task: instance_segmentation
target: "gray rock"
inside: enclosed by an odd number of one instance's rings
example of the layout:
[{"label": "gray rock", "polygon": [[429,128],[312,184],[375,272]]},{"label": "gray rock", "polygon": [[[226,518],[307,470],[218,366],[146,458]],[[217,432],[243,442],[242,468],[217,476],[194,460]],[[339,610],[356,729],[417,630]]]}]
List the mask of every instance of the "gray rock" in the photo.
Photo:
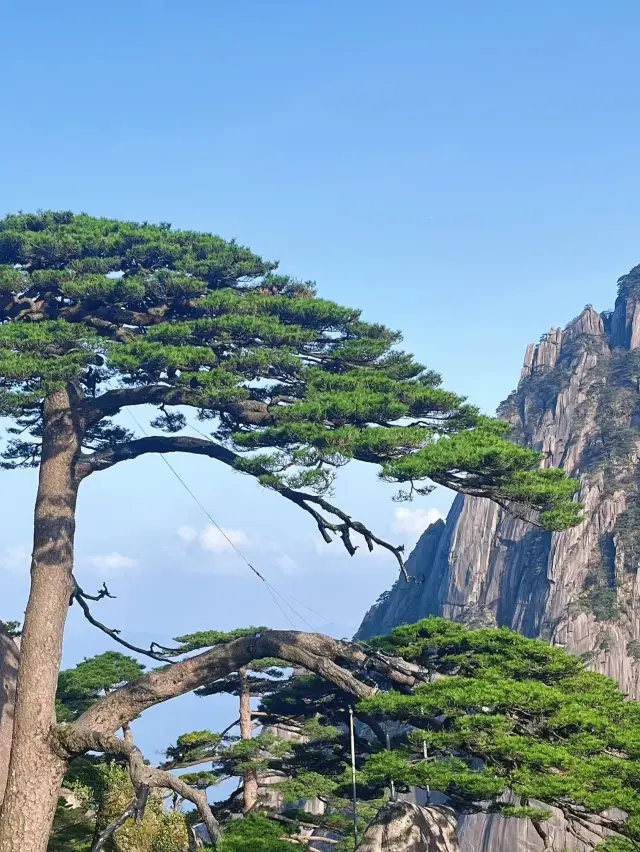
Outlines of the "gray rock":
[{"label": "gray rock", "polygon": [[17,643],[7,634],[0,621],[0,803],[2,802],[6,785],[13,727],[13,718],[19,651]]},{"label": "gray rock", "polygon": [[[499,408],[499,416],[512,423],[516,440],[545,454],[545,464],[564,468],[580,482],[579,500],[584,504],[584,522],[563,533],[547,533],[513,517],[489,500],[457,496],[445,521],[428,527],[408,560],[408,572],[422,584],[400,581],[368,611],[356,636],[361,639],[389,632],[392,627],[434,614],[475,626],[501,625],[549,641],[583,657],[588,666],[615,679],[626,693],[637,700],[640,692],[640,502],[638,493],[640,438],[640,265],[620,280],[615,311],[598,314],[590,305],[563,330],[553,328],[538,344],[527,346],[519,386]],[[525,822],[473,815],[459,820],[461,852],[540,852],[544,844]],[[560,815],[553,823],[554,849],[590,849],[567,833]]]},{"label": "gray rock", "polygon": [[443,807],[422,807],[405,801],[396,801],[388,804],[382,808],[365,832],[362,842],[358,846],[358,852],[460,852],[456,838],[455,819],[452,811]]}]

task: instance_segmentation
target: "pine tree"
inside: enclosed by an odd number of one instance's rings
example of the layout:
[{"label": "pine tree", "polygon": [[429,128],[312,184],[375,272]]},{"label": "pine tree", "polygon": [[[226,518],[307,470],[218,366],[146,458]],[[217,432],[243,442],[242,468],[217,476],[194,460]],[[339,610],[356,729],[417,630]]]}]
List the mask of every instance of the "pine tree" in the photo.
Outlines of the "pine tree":
[{"label": "pine tree", "polygon": [[[83,807],[71,807],[63,797],[59,799],[47,852],[89,852],[103,830],[121,818],[136,795],[125,767],[111,757],[86,755],[72,761],[64,780],[64,787],[71,790],[82,803]],[[76,667],[60,671],[56,701],[56,712],[59,723],[77,720],[89,707],[124,684],[135,682],[146,668],[133,658],[113,651],[83,660]],[[120,826],[117,834],[108,838],[104,846],[105,852],[174,852],[181,847],[186,850],[188,826],[184,816],[178,812],[166,812],[161,797],[150,798],[143,813],[135,820],[133,815]],[[132,741],[131,729],[125,724],[125,735]]]},{"label": "pine tree", "polygon": [[[145,675],[95,701],[69,728],[58,727],[63,742],[76,742],[78,755],[89,746],[119,755],[117,741],[95,732],[99,719],[111,731],[123,721],[123,708],[157,703],[154,689],[166,698],[168,689],[185,677],[181,693],[193,687],[196,672],[206,692],[238,691],[237,671],[251,665],[251,653],[261,670],[270,646],[277,666],[288,660],[293,676],[274,679],[272,688],[264,684],[259,711],[270,724],[285,723],[298,729],[300,740],[280,742],[262,734],[248,742],[203,730],[184,735],[168,750],[165,768],[211,766],[179,777],[184,788],[168,787],[181,797],[190,786],[203,792],[224,776],[241,776],[247,766],[282,773],[287,779],[277,787],[287,804],[283,813],[258,800],[245,826],[237,825],[233,803],[223,802],[211,806],[222,824],[221,848],[248,852],[257,833],[265,838],[266,849],[278,850],[286,835],[314,825],[321,836],[343,836],[335,852],[351,850],[352,815],[349,720],[351,707],[356,720],[357,815],[360,832],[386,801],[413,786],[445,794],[456,811],[471,813],[480,811],[530,819],[544,840],[549,806],[561,809],[574,835],[612,832],[601,848],[607,852],[640,852],[640,711],[638,703],[627,700],[611,679],[586,670],[580,660],[563,650],[504,629],[472,629],[434,617],[364,644],[342,643],[325,637],[282,631],[213,631],[186,637],[184,647],[199,650],[212,641],[211,650]],[[74,759],[68,776],[94,785],[95,763],[83,758]],[[316,797],[326,801],[326,813],[317,816],[297,810],[299,801]],[[135,806],[135,789],[124,776],[118,807]],[[278,824],[269,831],[258,832],[264,818]],[[505,803],[503,793],[515,794],[516,804]],[[120,815],[115,803],[109,814],[114,819]]]},{"label": "pine tree", "polygon": [[[255,730],[261,726],[256,719],[267,714],[255,712],[251,703],[253,699],[273,693],[281,687],[288,663],[274,658],[257,659],[233,672],[196,690],[198,697],[210,697],[221,694],[238,697],[238,719],[229,725],[222,734],[204,730],[181,735],[174,746],[167,749],[164,769],[184,768],[210,763],[209,769],[180,776],[188,783],[206,789],[234,776],[242,778],[242,811],[246,814],[257,805],[260,773],[272,749],[281,750],[281,746],[272,735],[261,733],[254,737]],[[179,644],[172,654],[184,653],[202,649],[239,635],[248,635],[266,628],[250,628],[225,634],[218,631],[206,631],[179,637],[175,640]],[[239,736],[233,734],[234,729],[239,731]]]},{"label": "pine tree", "polygon": [[[308,744],[296,745],[276,765],[291,776],[281,787],[292,807],[298,799],[315,795],[324,798],[334,812],[328,817],[288,812],[290,817],[347,833],[351,790],[347,709],[355,704],[359,808],[380,804],[387,795],[417,787],[446,794],[453,809],[463,813],[485,812],[530,819],[545,843],[550,839],[545,822],[551,805],[563,811],[571,833],[584,840],[588,832],[614,834],[597,847],[605,852],[637,852],[640,848],[640,706],[627,699],[610,678],[585,670],[580,660],[557,648],[504,629],[473,630],[434,617],[396,629],[391,636],[371,641],[372,650],[400,658],[419,669],[422,684],[411,690],[399,690],[379,675],[373,675],[380,690],[376,696],[356,703],[350,694],[313,675],[291,680],[287,687],[263,699],[264,710],[296,716],[312,735]],[[502,798],[508,790],[516,796],[517,805],[505,803]]]},{"label": "pine tree", "polygon": [[109,651],[102,654],[82,661],[73,668],[61,671],[59,675],[56,699],[58,720],[63,721],[70,721],[77,718],[99,699],[119,686],[136,680],[144,671],[145,667],[133,658],[114,651]]},{"label": "pine tree", "polygon": [[[89,476],[147,453],[187,452],[212,458],[259,481],[309,514],[328,542],[335,534],[353,554],[353,535],[361,535],[370,548],[377,542],[402,555],[326,498],[338,468],[352,459],[376,465],[383,479],[399,483],[404,497],[427,491],[434,483],[497,500],[527,515],[538,512],[541,524],[554,529],[578,522],[579,506],[572,499],[577,487],[559,471],[539,468],[539,455],[508,442],[505,425],[485,418],[458,396],[441,388],[439,377],[397,349],[399,334],[363,320],[359,311],[317,298],[312,284],[279,274],[276,266],[239,245],[208,234],[172,230],[170,226],[115,221],[63,212],[9,215],[0,224],[0,415],[13,419],[14,438],[4,450],[4,467],[39,466],[29,600],[25,617],[9,782],[0,819],[0,846],[4,852],[44,852],[67,759],[49,743],[65,620],[70,599],[87,608],[87,598],[73,576],[75,516],[79,485]],[[168,434],[137,437],[117,418],[124,409],[141,405],[154,405],[159,412],[153,424]],[[211,439],[183,434],[189,409],[211,428]]]}]

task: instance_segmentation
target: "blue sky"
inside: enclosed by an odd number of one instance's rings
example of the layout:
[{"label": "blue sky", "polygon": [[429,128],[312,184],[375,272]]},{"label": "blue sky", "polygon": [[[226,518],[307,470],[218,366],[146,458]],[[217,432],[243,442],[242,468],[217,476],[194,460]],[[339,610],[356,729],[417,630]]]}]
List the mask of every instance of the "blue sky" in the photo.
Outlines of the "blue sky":
[{"label": "blue sky", "polygon": [[[62,208],[121,218],[160,221],[235,237],[297,276],[316,279],[321,294],[363,309],[366,317],[404,330],[406,347],[445,377],[445,384],[491,412],[516,384],[525,346],[553,325],[563,325],[591,301],[599,311],[613,306],[616,278],[640,261],[639,80],[637,45],[640,7],[634,3],[535,2],[382,0],[252,0],[86,4],[5,1],[0,16],[4,35],[0,63],[4,81],[0,140],[0,201],[4,211]],[[159,458],[147,458],[98,475],[82,486],[78,526],[78,575],[87,589],[107,579],[118,599],[100,604],[99,615],[141,643],[197,628],[288,623],[265,589],[240,563]],[[317,610],[322,618],[293,603],[313,626],[350,636],[367,608],[396,577],[392,561],[377,557],[349,559],[336,545],[321,549],[309,520],[249,482],[201,460],[171,459],[216,519],[278,588]],[[25,599],[34,475],[2,475],[4,551],[0,553],[1,616],[20,618]],[[388,537],[412,543],[436,509],[445,510],[451,497],[438,491],[397,518],[390,489],[376,482],[374,471],[348,469],[336,495],[344,506]],[[228,711],[192,698],[154,710],[139,728],[139,741],[153,753],[185,728],[185,713],[193,714],[193,727],[216,726]],[[108,646],[72,612],[67,635],[66,664]]]}]

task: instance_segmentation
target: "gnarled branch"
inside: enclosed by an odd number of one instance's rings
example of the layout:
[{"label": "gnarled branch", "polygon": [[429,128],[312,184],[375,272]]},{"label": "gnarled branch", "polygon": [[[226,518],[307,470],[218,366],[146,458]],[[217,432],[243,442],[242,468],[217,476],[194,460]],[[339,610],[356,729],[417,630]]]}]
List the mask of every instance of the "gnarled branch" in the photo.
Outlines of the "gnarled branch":
[{"label": "gnarled branch", "polygon": [[[243,458],[228,448],[208,439],[185,436],[169,436],[153,435],[120,444],[82,457],[77,461],[77,473],[80,479],[94,472],[107,469],[123,461],[128,461],[149,453],[163,454],[177,452],[199,455],[215,459],[239,472],[243,472]],[[314,519],[326,543],[333,542],[332,535],[338,535],[347,551],[352,557],[358,550],[352,539],[353,534],[362,536],[369,550],[373,550],[376,545],[389,551],[395,558],[405,579],[419,582],[407,574],[403,558],[404,546],[395,546],[378,537],[363,523],[355,519],[323,497],[285,487],[273,489],[283,497],[305,511]],[[254,476],[267,475],[268,470],[253,468],[251,472]]]},{"label": "gnarled branch", "polygon": [[108,841],[118,829],[122,827],[128,820],[134,816],[138,800],[134,799],[121,815],[114,821],[108,825],[103,830],[98,836],[92,846],[90,852],[100,852],[104,847]]},{"label": "gnarled branch", "polygon": [[127,762],[132,783],[136,792],[136,799],[125,813],[131,810],[131,815],[138,818],[146,800],[145,789],[157,788],[170,790],[196,806],[214,845],[218,842],[221,836],[220,827],[209,806],[205,792],[192,787],[176,776],[167,771],[147,766],[139,749],[132,743],[113,735],[88,730],[78,731],[74,725],[60,725],[54,730],[59,746],[70,756],[95,751],[124,757]]},{"label": "gnarled branch", "polygon": [[92,596],[84,592],[76,583],[75,589],[72,595],[70,603],[72,604],[74,600],[79,604],[87,621],[109,636],[115,641],[129,650],[148,657],[156,661],[173,664],[174,660],[155,649],[172,650],[151,642],[149,649],[143,649],[128,642],[120,636],[120,630],[108,627],[94,617],[86,600],[100,601],[105,597],[112,598],[116,597],[110,594],[105,583],[97,595]]},{"label": "gnarled branch", "polygon": [[111,734],[152,706],[187,693],[226,676],[253,661],[270,657],[275,657],[319,675],[345,692],[359,699],[373,697],[378,688],[365,682],[356,675],[360,671],[364,677],[377,673],[406,689],[428,679],[428,674],[418,666],[367,649],[359,644],[337,640],[322,634],[282,630],[268,630],[243,636],[167,667],[151,671],[127,685],[112,692],[95,703],[72,726],[79,733],[90,731]]},{"label": "gnarled branch", "polygon": [[361,699],[373,696],[377,689],[360,681],[350,669],[364,669],[367,665],[403,682],[407,682],[403,661],[399,661],[397,671],[393,669],[393,664],[378,655],[371,656],[361,647],[352,643],[342,642],[325,635],[290,631],[269,631],[243,636],[163,669],[152,671],[128,685],[112,692],[90,707],[72,726],[79,731],[96,731],[111,734],[152,706],[186,693],[226,676],[257,659],[275,657],[316,673],[345,691]]},{"label": "gnarled branch", "polygon": [[188,406],[208,409],[229,414],[243,425],[262,426],[269,424],[272,420],[267,404],[259,400],[251,400],[239,401],[222,405],[209,406],[201,393],[189,388],[157,384],[130,388],[124,388],[108,391],[95,398],[83,400],[79,408],[81,415],[88,426],[96,425],[102,419],[114,416],[126,407],[149,404],[153,405]]}]

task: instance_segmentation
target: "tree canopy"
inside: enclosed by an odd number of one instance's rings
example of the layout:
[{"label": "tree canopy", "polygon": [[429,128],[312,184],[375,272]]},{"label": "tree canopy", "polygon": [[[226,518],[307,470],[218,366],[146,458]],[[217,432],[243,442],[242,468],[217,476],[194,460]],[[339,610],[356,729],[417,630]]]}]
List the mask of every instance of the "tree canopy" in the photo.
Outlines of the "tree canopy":
[{"label": "tree canopy", "polygon": [[[256,657],[256,692],[262,696],[258,714],[266,718],[260,724],[285,724],[299,735],[283,741],[262,732],[249,743],[206,730],[184,734],[167,752],[170,768],[189,767],[180,779],[203,791],[215,785],[221,777],[240,776],[251,766],[256,773],[280,773],[284,780],[273,788],[283,796],[284,807],[277,810],[259,799],[247,822],[236,820],[240,805],[237,794],[210,806],[223,827],[220,849],[249,851],[259,834],[266,849],[279,851],[287,833],[315,826],[320,836],[338,837],[337,850],[352,850],[349,707],[356,718],[357,809],[360,832],[389,798],[414,786],[443,794],[458,813],[486,812],[529,819],[546,841],[548,807],[560,808],[570,831],[581,840],[601,834],[603,852],[637,852],[640,848],[640,707],[626,698],[611,679],[586,670],[580,660],[561,649],[504,629],[472,629],[436,617],[396,629],[391,635],[354,646],[354,657],[346,659],[346,646],[328,645],[327,657],[316,668],[328,672],[326,661],[331,657],[351,672],[363,689],[360,699],[333,674],[330,679],[299,669],[266,683],[261,671],[286,661]],[[239,630],[227,635],[217,632],[194,634],[186,644],[200,646],[206,636],[230,650],[255,634]],[[206,687],[203,694],[238,693],[232,662],[216,688]],[[325,813],[315,814],[299,810],[300,801],[317,797],[325,802]]]},{"label": "tree canopy", "polygon": [[[440,377],[397,348],[399,333],[363,319],[360,312],[317,297],[313,283],[278,274],[276,263],[265,261],[243,246],[210,234],[174,230],[168,225],[139,224],[60,212],[8,215],[0,224],[0,414],[16,418],[15,436],[3,454],[5,467],[38,464],[43,398],[59,386],[72,386],[84,454],[78,463],[81,477],[150,451],[179,451],[206,454],[255,477],[310,513],[326,538],[337,532],[350,547],[348,521],[323,501],[340,466],[353,459],[378,465],[382,479],[400,484],[401,497],[429,490],[434,483],[539,511],[542,525],[556,529],[577,522],[576,485],[556,469],[540,469],[540,455],[507,441],[507,426],[485,417],[461,397],[442,388]],[[146,403],[159,408],[154,424],[169,435],[137,439],[115,416],[126,407]],[[196,409],[200,420],[211,421],[212,440],[176,435],[187,426],[183,405]]]},{"label": "tree canopy", "polygon": [[[3,468],[39,466],[29,598],[21,641],[20,684],[15,707],[9,778],[0,816],[0,845],[9,852],[44,852],[55,807],[55,795],[71,755],[94,750],[116,755],[127,761],[136,797],[151,789],[170,789],[197,806],[212,838],[220,833],[203,790],[191,788],[170,773],[149,767],[129,739],[114,735],[146,707],[240,670],[256,658],[277,656],[313,669],[324,651],[337,652],[329,640],[278,632],[233,640],[225,648],[238,665],[212,651],[201,655],[213,675],[202,681],[191,672],[192,660],[176,663],[168,680],[154,672],[137,679],[145,688],[122,687],[108,693],[52,737],[51,727],[65,623],[70,602],[79,604],[89,621],[132,650],[138,650],[93,617],[88,603],[110,595],[105,585],[96,595],[84,593],[73,572],[77,491],[86,477],[149,453],[183,452],[208,457],[253,478],[311,516],[327,544],[336,537],[352,556],[359,541],[391,551],[404,571],[403,548],[387,542],[328,499],[337,472],[351,460],[375,465],[382,480],[398,484],[398,500],[426,493],[438,484],[469,494],[491,498],[522,518],[554,530],[580,523],[581,506],[574,499],[579,486],[559,470],[545,467],[540,454],[510,442],[508,425],[484,416],[461,396],[441,388],[440,377],[400,349],[400,333],[364,319],[360,311],[317,297],[313,283],[292,278],[245,247],[214,235],[61,212],[10,215],[0,221],[0,416],[13,420],[0,458]],[[155,407],[154,434],[137,436],[121,413],[138,405]],[[348,683],[361,698],[368,691],[338,665],[325,662],[338,684]],[[142,654],[167,661],[168,650],[153,645]],[[109,728],[102,711],[120,723]],[[98,678],[93,693],[106,692]]]},{"label": "tree canopy", "polygon": [[63,670],[59,675],[57,697],[58,718],[62,721],[69,721],[78,717],[101,697],[120,685],[133,681],[143,673],[145,667],[132,658],[114,651],[108,651],[98,656],[84,660],[72,669]]},{"label": "tree canopy", "polygon": [[[377,679],[379,694],[354,704],[359,725],[357,742],[358,788],[361,801],[382,800],[391,787],[400,792],[414,786],[444,793],[455,810],[464,813],[483,811],[530,819],[546,842],[547,805],[562,810],[570,832],[583,841],[590,833],[615,833],[598,848],[619,852],[640,850],[640,706],[626,699],[612,679],[586,670],[580,660],[560,649],[505,629],[473,629],[438,618],[431,618],[395,629],[391,636],[369,641],[369,647],[420,667],[422,682],[410,691]],[[344,814],[351,794],[346,708],[354,702],[350,695],[312,674],[294,680],[263,699],[263,709],[316,722],[309,743],[294,746],[277,763],[292,778],[282,786],[290,801],[313,795],[323,796]],[[337,825],[338,818],[318,818],[319,824]],[[515,795],[517,804],[503,798],[506,791]]]}]

